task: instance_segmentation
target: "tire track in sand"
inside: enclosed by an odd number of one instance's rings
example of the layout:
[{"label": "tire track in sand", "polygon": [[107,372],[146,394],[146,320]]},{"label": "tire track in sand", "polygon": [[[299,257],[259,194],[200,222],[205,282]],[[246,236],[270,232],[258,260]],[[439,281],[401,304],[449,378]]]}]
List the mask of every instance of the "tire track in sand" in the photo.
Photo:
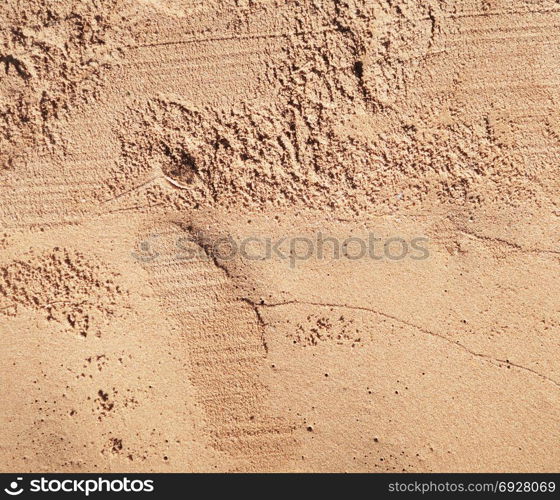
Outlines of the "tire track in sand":
[{"label": "tire track in sand", "polygon": [[[165,221],[149,225],[140,246],[143,251],[136,255],[150,276],[150,284],[158,295],[169,320],[180,333],[191,367],[191,378],[198,392],[198,400],[205,412],[207,430],[212,446],[239,460],[239,467],[248,462],[262,470],[273,465],[277,468],[279,460],[288,460],[294,447],[293,426],[287,421],[267,411],[268,389],[260,380],[260,373],[266,366],[266,348],[262,339],[262,327],[253,307],[241,298],[224,270],[206,254],[201,245],[190,240],[190,235],[176,222]],[[191,251],[197,257],[189,258]]]}]

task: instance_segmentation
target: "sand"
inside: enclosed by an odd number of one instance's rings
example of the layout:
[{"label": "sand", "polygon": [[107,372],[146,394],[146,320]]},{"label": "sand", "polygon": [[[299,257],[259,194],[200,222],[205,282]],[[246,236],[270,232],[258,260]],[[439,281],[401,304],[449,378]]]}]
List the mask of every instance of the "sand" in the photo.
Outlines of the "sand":
[{"label": "sand", "polygon": [[0,5],[0,408],[0,472],[203,472],[212,471],[401,472],[558,472],[560,468],[560,287],[559,283],[560,151],[560,2],[553,0],[8,0]]}]

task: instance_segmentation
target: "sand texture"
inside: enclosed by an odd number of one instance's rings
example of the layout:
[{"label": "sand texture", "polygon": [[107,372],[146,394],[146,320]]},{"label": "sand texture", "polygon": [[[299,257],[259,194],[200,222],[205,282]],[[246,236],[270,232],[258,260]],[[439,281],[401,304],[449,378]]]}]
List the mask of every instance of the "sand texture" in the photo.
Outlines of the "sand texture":
[{"label": "sand texture", "polygon": [[[202,472],[213,471],[402,472],[560,472],[560,0],[5,0],[0,7],[0,472]],[[355,251],[375,233],[383,257],[336,255],[333,246],[352,237]],[[385,243],[392,238],[407,242],[407,256],[387,259]],[[306,251],[304,239],[315,241],[319,233],[330,240],[333,252]],[[269,241],[282,243],[286,253],[250,254],[240,247],[262,250]],[[410,253],[412,240],[420,240],[427,253]]]}]

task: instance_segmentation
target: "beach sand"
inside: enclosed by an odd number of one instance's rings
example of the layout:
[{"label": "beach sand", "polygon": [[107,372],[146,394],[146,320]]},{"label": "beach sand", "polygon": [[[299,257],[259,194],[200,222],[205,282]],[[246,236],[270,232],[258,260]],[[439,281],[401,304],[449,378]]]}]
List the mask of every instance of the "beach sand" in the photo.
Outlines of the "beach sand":
[{"label": "beach sand", "polygon": [[0,8],[0,472],[558,472],[560,468],[560,223],[560,3],[555,0],[6,0]]}]

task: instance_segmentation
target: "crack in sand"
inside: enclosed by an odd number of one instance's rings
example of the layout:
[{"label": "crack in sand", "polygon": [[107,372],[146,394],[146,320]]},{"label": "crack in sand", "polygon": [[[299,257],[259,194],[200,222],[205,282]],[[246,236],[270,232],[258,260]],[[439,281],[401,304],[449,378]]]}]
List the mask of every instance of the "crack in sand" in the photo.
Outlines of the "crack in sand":
[{"label": "crack in sand", "polygon": [[[276,303],[257,303],[249,299],[243,299],[252,305],[257,311],[259,307],[268,308],[280,307],[290,305],[308,305],[320,307],[324,307],[343,308],[353,310],[357,310],[379,315],[415,329],[423,333],[444,341],[462,350],[495,366],[501,367],[505,364],[519,370],[530,373],[560,388],[560,383],[554,379],[537,371],[519,364],[510,361],[506,359],[495,358],[486,354],[477,352],[462,344],[458,341],[453,340],[446,336],[420,326],[413,323],[390,314],[367,307],[344,304],[316,302],[310,301],[293,300]],[[259,317],[265,327],[266,325],[259,313]]]},{"label": "crack in sand", "polygon": [[261,332],[261,341],[266,355],[268,355],[269,351],[268,345],[266,341],[265,333],[266,323],[262,317],[257,305],[248,298],[241,298],[240,300],[245,303],[249,305],[254,311],[256,316],[257,322],[260,328]]},{"label": "crack in sand", "polygon": [[530,248],[525,248],[519,244],[508,240],[497,237],[482,235],[468,230],[460,229],[459,232],[467,236],[486,242],[496,242],[500,244],[504,245],[512,249],[523,253],[536,254],[556,255],[560,255],[560,251],[552,250],[548,249]]}]

